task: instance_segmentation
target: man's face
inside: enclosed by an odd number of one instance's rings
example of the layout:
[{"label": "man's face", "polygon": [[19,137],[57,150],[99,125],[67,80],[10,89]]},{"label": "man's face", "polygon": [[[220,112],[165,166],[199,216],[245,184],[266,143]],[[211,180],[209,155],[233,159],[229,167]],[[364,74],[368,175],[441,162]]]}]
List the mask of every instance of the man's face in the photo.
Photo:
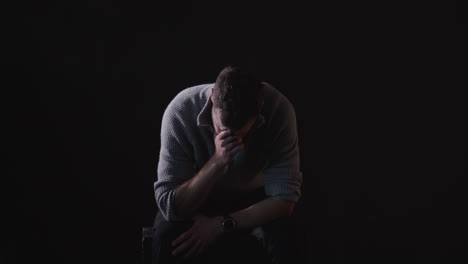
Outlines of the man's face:
[{"label": "man's face", "polygon": [[[229,127],[224,126],[221,121],[220,114],[220,109],[216,107],[213,106],[212,110],[212,114],[213,126],[215,130],[215,133],[218,134],[225,130],[229,130]],[[234,136],[237,136],[241,138],[244,138],[245,136],[250,130],[254,124],[256,120],[256,118],[254,117],[250,119],[244,124],[244,126],[237,130],[231,130]]]},{"label": "man's face", "polygon": [[[212,112],[212,116],[213,126],[215,130],[215,133],[218,134],[225,130],[230,130],[230,128],[223,125],[220,118],[221,114],[221,110],[213,105]],[[237,136],[241,138],[244,138],[247,133],[248,133],[254,124],[257,118],[253,117],[247,121],[242,128],[241,128],[237,130],[231,130],[234,136]],[[210,95],[212,102],[213,100],[213,91],[212,89],[211,96]]]}]

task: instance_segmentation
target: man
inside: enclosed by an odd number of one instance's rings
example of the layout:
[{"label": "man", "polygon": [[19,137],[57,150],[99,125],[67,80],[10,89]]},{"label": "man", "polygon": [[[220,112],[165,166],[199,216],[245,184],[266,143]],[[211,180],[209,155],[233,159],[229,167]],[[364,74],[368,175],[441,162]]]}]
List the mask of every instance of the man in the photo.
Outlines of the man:
[{"label": "man", "polygon": [[[288,220],[301,194],[302,174],[299,167],[299,154],[295,112],[287,98],[269,84],[257,80],[254,75],[237,67],[226,67],[219,74],[214,84],[200,85],[183,90],[170,102],[163,115],[161,131],[161,146],[158,168],[158,178],[154,185],[155,196],[159,211],[154,222],[153,247],[153,263],[178,263],[184,260],[202,260],[218,254],[223,258],[238,257],[253,247],[245,237],[252,235],[256,237],[273,263],[294,263],[288,230]],[[236,244],[232,241],[244,241]]]}]

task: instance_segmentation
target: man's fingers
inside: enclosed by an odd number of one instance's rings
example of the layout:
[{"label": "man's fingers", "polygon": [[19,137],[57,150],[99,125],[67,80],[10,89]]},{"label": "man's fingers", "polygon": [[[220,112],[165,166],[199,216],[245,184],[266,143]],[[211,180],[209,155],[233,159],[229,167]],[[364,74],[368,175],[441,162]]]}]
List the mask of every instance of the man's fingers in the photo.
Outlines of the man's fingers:
[{"label": "man's fingers", "polygon": [[239,138],[237,137],[230,137],[226,138],[223,142],[222,140],[221,146],[224,147],[228,145],[228,144],[237,143],[239,142]]},{"label": "man's fingers", "polygon": [[190,237],[190,238],[186,240],[175,249],[172,252],[173,255],[178,255],[190,248],[194,246],[195,241],[194,237]]},{"label": "man's fingers", "polygon": [[224,130],[222,131],[216,136],[220,138],[218,139],[223,139],[231,135],[231,131],[229,130]]},{"label": "man's fingers", "polygon": [[232,152],[234,148],[241,145],[241,144],[237,142],[233,142],[233,143],[227,145],[225,148],[228,152]]},{"label": "man's fingers", "polygon": [[197,248],[196,252],[195,253],[196,256],[200,255],[204,252],[206,247],[206,243],[205,242],[201,242]]},{"label": "man's fingers", "polygon": [[188,251],[184,256],[184,258],[189,258],[197,255],[198,250],[201,246],[201,244],[202,244],[200,240],[196,240]]},{"label": "man's fingers", "polygon": [[242,144],[244,143],[240,144],[235,147],[231,150],[230,151],[232,155],[234,155],[238,152],[244,148],[244,144]]},{"label": "man's fingers", "polygon": [[238,147],[242,148],[244,146],[243,142],[240,142],[237,141],[233,142],[225,147],[227,151],[232,152]]},{"label": "man's fingers", "polygon": [[189,238],[191,234],[190,230],[186,232],[181,235],[176,239],[172,242],[172,246],[176,246],[183,242],[184,241],[188,238]]}]

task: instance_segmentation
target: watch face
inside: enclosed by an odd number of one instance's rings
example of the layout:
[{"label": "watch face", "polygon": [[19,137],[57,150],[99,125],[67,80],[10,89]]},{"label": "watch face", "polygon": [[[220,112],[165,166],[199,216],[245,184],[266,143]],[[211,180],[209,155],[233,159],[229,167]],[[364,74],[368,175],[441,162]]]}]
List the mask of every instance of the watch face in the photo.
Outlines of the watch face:
[{"label": "watch face", "polygon": [[234,228],[234,220],[227,218],[229,219],[225,219],[223,223],[224,230],[229,231],[233,230]]}]

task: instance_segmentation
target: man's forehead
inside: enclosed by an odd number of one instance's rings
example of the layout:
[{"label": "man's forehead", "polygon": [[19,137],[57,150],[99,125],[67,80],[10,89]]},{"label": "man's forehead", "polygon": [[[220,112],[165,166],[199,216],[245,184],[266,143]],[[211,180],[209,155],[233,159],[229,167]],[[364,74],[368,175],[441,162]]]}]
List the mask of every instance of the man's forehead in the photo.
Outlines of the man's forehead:
[{"label": "man's forehead", "polygon": [[216,125],[221,131],[225,130],[229,130],[235,135],[243,133],[251,123],[253,123],[256,119],[256,117],[253,117],[245,122],[245,123],[242,127],[234,129],[223,125],[221,121],[220,114],[221,116],[222,110],[220,108],[213,106],[212,110],[213,110],[215,114],[214,117],[215,120],[213,120],[214,125]]}]

